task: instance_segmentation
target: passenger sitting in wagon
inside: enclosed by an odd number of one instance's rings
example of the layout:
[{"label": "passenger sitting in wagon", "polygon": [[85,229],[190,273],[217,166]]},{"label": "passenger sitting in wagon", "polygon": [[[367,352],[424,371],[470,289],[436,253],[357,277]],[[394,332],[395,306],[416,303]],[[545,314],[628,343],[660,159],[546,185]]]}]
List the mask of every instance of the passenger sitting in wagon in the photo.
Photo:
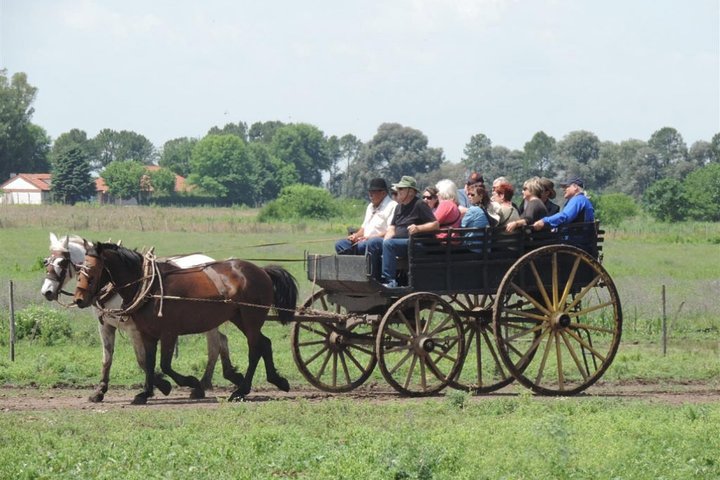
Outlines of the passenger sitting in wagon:
[{"label": "passenger sitting in wagon", "polygon": [[[540,230],[548,226],[556,230],[559,226],[577,223],[587,223],[595,221],[593,205],[584,193],[584,183],[582,179],[578,178],[571,178],[560,184],[564,191],[563,195],[566,201],[565,205],[559,213],[545,217],[535,222],[532,227],[536,230]],[[591,231],[583,231],[564,238],[563,240],[570,244],[575,245],[587,251],[596,257],[597,253],[597,247],[594,229]]]},{"label": "passenger sitting in wagon", "polygon": [[[440,229],[456,228],[460,227],[462,215],[458,207],[457,194],[458,190],[454,182],[448,179],[438,181],[436,188],[439,201],[437,207],[433,212],[439,224]],[[447,238],[447,232],[441,232],[437,234],[437,238],[442,239]]]},{"label": "passenger sitting in wagon", "polygon": [[386,182],[383,178],[374,178],[369,182],[368,192],[370,199],[362,225],[356,232],[349,234],[347,238],[337,241],[335,245],[336,254],[351,254],[364,255],[366,252],[366,245],[368,240],[372,238],[383,238],[388,228],[389,223],[392,218],[397,203],[388,195],[388,190]]},{"label": "passenger sitting in wagon", "polygon": [[[483,184],[477,184],[469,188],[468,195],[471,205],[463,217],[461,224],[461,228],[484,228],[492,225],[491,221],[495,221],[489,214],[487,210],[490,200],[486,190]],[[468,232],[464,235],[466,239],[465,242],[470,251],[477,253],[482,252],[481,239],[483,234],[480,232]]]},{"label": "passenger sitting in wagon", "polygon": [[523,183],[523,203],[524,207],[519,219],[507,223],[506,228],[506,232],[512,232],[516,229],[532,224],[548,215],[547,207],[541,198],[544,189],[539,177],[534,177]]},{"label": "passenger sitting in wagon", "polygon": [[407,257],[409,237],[417,234],[434,232],[438,230],[439,224],[430,207],[419,199],[417,195],[418,189],[416,181],[413,177],[403,176],[399,182],[393,185],[397,190],[397,205],[394,215],[384,239],[378,238],[372,238],[367,243],[367,251],[371,258],[373,269],[372,274],[387,288],[394,288],[398,286],[396,281],[397,257]]}]

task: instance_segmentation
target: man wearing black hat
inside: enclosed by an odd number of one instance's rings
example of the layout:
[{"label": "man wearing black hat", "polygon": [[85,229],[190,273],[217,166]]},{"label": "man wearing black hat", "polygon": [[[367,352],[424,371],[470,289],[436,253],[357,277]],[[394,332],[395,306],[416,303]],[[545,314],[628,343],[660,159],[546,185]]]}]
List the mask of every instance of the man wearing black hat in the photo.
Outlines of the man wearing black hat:
[{"label": "man wearing black hat", "polygon": [[366,250],[366,243],[368,239],[376,237],[384,237],[394,213],[397,203],[388,196],[388,188],[384,178],[374,178],[369,182],[368,192],[370,199],[362,225],[356,232],[349,234],[347,238],[338,241],[335,245],[335,249],[338,254],[353,254],[364,255]]},{"label": "man wearing black hat", "polygon": [[413,235],[433,232],[439,228],[439,224],[432,211],[428,205],[418,199],[417,195],[418,189],[416,180],[409,176],[403,176],[399,182],[392,185],[398,190],[397,200],[398,204],[384,239],[373,239],[368,242],[367,251],[371,257],[373,268],[373,275],[387,288],[394,288],[398,286],[395,279],[397,267],[396,257],[403,257],[407,256],[409,237]]},{"label": "man wearing black hat", "polygon": [[532,227],[536,230],[542,230],[547,224],[552,228],[556,228],[561,225],[584,222],[594,222],[594,207],[584,193],[584,183],[582,179],[578,178],[571,178],[560,184],[564,191],[563,195],[566,201],[562,211],[553,215],[547,216],[535,222]]}]

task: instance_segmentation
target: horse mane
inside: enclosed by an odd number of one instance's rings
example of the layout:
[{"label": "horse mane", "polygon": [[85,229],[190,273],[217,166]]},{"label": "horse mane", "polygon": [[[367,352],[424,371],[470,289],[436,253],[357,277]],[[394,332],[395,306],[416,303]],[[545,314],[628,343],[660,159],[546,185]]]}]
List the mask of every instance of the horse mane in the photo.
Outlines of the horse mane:
[{"label": "horse mane", "polygon": [[131,250],[123,246],[112,243],[94,242],[94,248],[98,254],[104,251],[110,251],[114,252],[125,266],[132,267],[142,266],[144,256],[135,250]]}]

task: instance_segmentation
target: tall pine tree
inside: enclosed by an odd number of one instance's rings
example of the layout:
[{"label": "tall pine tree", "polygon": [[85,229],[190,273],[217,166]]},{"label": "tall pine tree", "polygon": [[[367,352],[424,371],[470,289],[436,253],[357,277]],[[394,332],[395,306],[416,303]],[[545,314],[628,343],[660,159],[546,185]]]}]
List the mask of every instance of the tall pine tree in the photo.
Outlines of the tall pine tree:
[{"label": "tall pine tree", "polygon": [[95,191],[95,185],[90,173],[90,162],[84,150],[77,145],[73,145],[59,152],[55,160],[52,175],[52,182],[51,189],[55,201],[70,204],[74,204],[78,201],[87,199],[93,195]]}]

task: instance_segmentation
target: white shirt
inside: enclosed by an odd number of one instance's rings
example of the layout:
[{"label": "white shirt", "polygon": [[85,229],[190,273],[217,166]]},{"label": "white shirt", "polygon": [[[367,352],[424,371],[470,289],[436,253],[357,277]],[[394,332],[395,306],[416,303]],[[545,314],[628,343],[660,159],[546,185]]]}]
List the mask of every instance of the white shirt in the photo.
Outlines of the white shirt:
[{"label": "white shirt", "polygon": [[373,206],[372,202],[369,203],[366,212],[362,226],[365,237],[378,236],[384,236],[388,228],[390,222],[393,217],[397,202],[391,199],[390,195],[386,195],[377,208]]}]

